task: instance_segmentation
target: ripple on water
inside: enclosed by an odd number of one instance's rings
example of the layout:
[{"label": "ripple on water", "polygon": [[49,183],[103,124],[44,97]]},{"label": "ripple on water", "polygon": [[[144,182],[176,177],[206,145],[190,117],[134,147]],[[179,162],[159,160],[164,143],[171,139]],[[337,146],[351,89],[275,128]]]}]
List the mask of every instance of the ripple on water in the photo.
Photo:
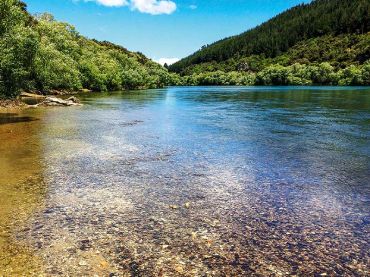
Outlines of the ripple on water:
[{"label": "ripple on water", "polygon": [[[96,276],[276,276],[295,275],[366,276],[369,272],[369,196],[368,171],[370,162],[364,137],[369,138],[370,131],[356,115],[356,107],[350,108],[336,101],[338,92],[358,100],[358,110],[364,111],[364,92],[338,91],[332,95],[330,91],[313,92],[304,90],[280,91],[278,97],[271,91],[222,88],[203,88],[201,96],[194,88],[170,89],[151,92],[150,97],[121,94],[106,95],[106,100],[89,96],[88,105],[80,109],[51,109],[39,116],[41,120],[26,123],[17,129],[19,139],[31,135],[22,130],[33,126],[33,132],[27,142],[38,140],[36,153],[31,151],[28,160],[16,165],[6,163],[7,168],[17,169],[36,167],[26,175],[40,176],[32,193],[28,193],[29,184],[16,186],[11,190],[3,186],[1,191],[17,195],[21,210],[26,206],[33,207],[19,222],[11,215],[1,226],[9,226],[7,246],[25,245],[30,257],[34,257],[33,271],[47,275]],[[10,160],[13,156],[8,145],[0,149]],[[19,256],[7,250],[7,262]],[[93,103],[110,103],[103,108]],[[361,124],[361,137],[355,130]],[[8,174],[2,180],[11,180],[12,174]],[[14,184],[24,184],[17,177]],[[8,269],[21,267],[13,263]],[[30,144],[23,144],[25,152]]]}]

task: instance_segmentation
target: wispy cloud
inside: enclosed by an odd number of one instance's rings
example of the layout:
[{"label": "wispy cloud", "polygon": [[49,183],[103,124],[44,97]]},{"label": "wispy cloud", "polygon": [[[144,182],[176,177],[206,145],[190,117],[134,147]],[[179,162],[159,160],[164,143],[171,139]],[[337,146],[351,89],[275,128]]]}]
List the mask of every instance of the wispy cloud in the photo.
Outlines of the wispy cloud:
[{"label": "wispy cloud", "polygon": [[96,2],[105,6],[114,7],[126,6],[130,3],[128,3],[127,0],[96,0]]},{"label": "wispy cloud", "polygon": [[173,13],[176,9],[177,7],[175,2],[168,0],[131,0],[131,4],[133,8],[139,10],[140,12],[147,13],[155,15],[160,14],[169,14]]},{"label": "wispy cloud", "polygon": [[84,0],[85,2],[89,2],[93,1],[99,4],[110,7],[115,7],[130,6],[132,10],[136,10],[140,12],[154,15],[167,14],[171,14],[176,11],[177,7],[176,3],[170,0]]},{"label": "wispy cloud", "polygon": [[162,65],[166,64],[169,65],[176,63],[178,60],[179,62],[179,58],[161,58],[157,60],[156,61],[156,62]]}]

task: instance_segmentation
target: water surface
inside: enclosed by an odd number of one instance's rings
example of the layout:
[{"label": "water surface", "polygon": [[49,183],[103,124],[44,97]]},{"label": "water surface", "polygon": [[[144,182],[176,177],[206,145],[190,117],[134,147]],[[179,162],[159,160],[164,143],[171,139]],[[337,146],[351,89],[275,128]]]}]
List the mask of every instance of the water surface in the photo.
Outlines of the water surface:
[{"label": "water surface", "polygon": [[181,87],[145,91],[81,95],[84,107],[38,109],[0,115],[0,275],[91,276],[219,276],[346,275],[365,276],[369,274],[370,126],[370,88],[303,88]]}]

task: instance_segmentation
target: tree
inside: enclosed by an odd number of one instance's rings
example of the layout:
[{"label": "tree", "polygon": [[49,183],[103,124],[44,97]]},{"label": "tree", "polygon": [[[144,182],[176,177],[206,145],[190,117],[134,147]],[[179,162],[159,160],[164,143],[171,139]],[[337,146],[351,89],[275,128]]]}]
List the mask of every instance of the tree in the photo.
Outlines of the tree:
[{"label": "tree", "polygon": [[151,88],[162,87],[171,83],[173,79],[165,68],[150,60],[141,53],[133,53],[123,47],[105,41],[101,42],[88,39],[80,35],[72,25],[56,21],[51,14],[43,14],[33,17],[27,13],[25,4],[17,0],[1,0],[0,7],[0,95],[7,97],[15,97],[21,89],[34,89],[45,91],[62,89],[72,91],[84,88],[100,91],[128,89]]},{"label": "tree", "polygon": [[339,85],[347,86],[352,85],[361,85],[363,84],[362,73],[361,69],[353,65],[352,65],[347,68],[340,71],[339,74]]},{"label": "tree", "polygon": [[[200,64],[213,62],[222,63],[234,58],[238,60],[252,56],[258,56],[263,55],[267,58],[275,58],[287,52],[292,47],[310,39],[320,38],[324,36],[353,35],[367,34],[370,30],[370,0],[316,0],[309,3],[296,6],[280,14],[266,22],[242,34],[223,39],[205,47],[189,56],[170,66],[170,71],[184,73],[188,67]],[[308,57],[314,57],[320,63],[322,58],[326,59],[331,56],[335,59],[340,60],[336,55],[343,56],[351,56],[352,52],[347,52],[343,53],[335,51],[336,45],[332,43],[327,46],[334,51],[320,52],[324,47],[317,41],[312,41],[311,47],[314,48],[316,43],[317,51],[313,51],[302,53],[301,62]],[[370,52],[356,58],[363,63]],[[282,60],[277,63],[285,66]],[[241,68],[245,68],[245,64],[241,64]],[[370,45],[367,40],[366,45]]]},{"label": "tree", "polygon": [[24,10],[25,4],[17,0],[2,0],[0,3],[0,94],[4,97],[13,97],[17,95],[20,89],[28,86],[29,84],[30,73],[38,46],[38,40],[37,35],[30,24],[29,16]]},{"label": "tree", "polygon": [[318,66],[311,67],[311,79],[315,85],[316,84],[327,85],[336,83],[336,76],[334,73],[334,68],[328,63],[322,63]]}]

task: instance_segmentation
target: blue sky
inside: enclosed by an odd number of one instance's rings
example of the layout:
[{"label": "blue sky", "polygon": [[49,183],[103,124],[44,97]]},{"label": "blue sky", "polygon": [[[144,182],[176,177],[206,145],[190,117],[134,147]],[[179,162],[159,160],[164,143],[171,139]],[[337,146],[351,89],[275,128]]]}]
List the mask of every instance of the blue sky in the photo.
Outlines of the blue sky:
[{"label": "blue sky", "polygon": [[28,4],[29,12],[34,13],[48,12],[53,14],[57,20],[69,22],[75,26],[82,35],[100,40],[107,40],[122,45],[132,51],[140,51],[154,60],[180,58],[187,56],[203,46],[228,36],[235,35],[247,30],[263,22],[286,9],[309,0],[23,0]]}]

